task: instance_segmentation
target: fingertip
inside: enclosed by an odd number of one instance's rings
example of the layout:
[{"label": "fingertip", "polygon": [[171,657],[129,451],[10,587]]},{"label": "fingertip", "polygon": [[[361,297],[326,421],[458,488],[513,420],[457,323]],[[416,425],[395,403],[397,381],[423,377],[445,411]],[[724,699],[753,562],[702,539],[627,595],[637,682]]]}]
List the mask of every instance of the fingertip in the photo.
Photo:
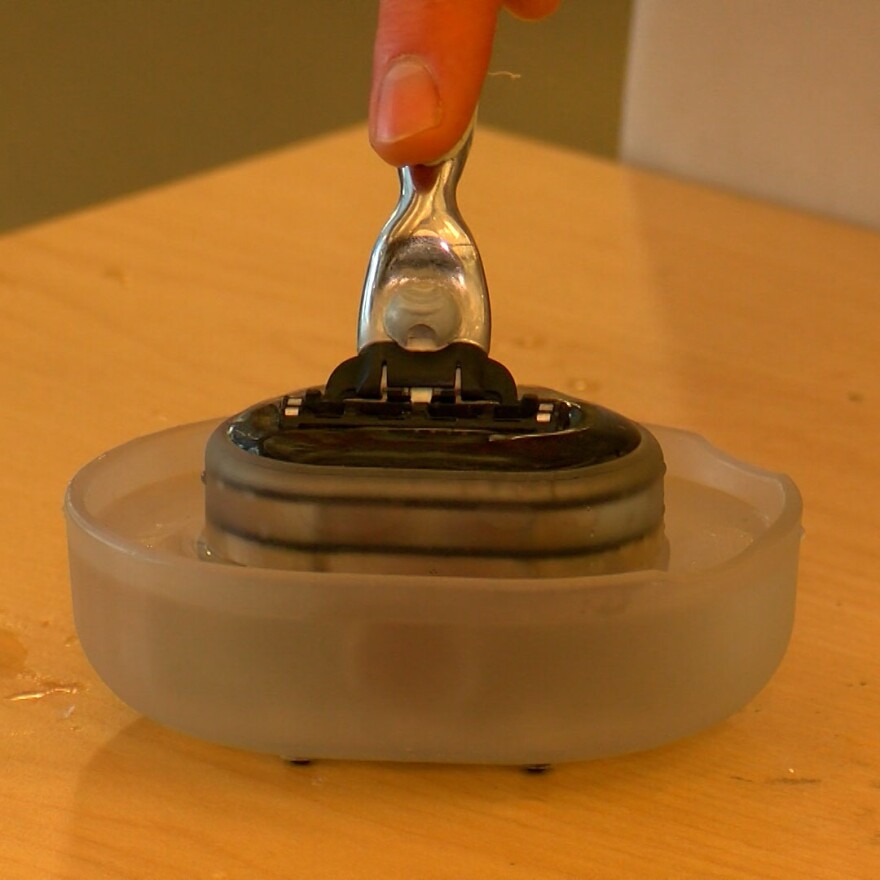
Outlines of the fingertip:
[{"label": "fingertip", "polygon": [[458,125],[444,125],[432,130],[394,142],[387,142],[375,139],[371,130],[370,140],[372,147],[383,160],[392,165],[399,167],[407,165],[431,164],[454,149],[461,139],[467,123],[463,127]]},{"label": "fingertip", "polygon": [[505,0],[503,5],[508,12],[517,18],[528,21],[535,21],[545,17],[551,14],[557,10],[562,0]]},{"label": "fingertip", "polygon": [[443,120],[443,107],[436,77],[430,65],[423,59],[415,55],[403,55],[394,59],[379,79],[370,120],[371,140],[375,146],[391,147],[396,144],[404,144],[440,126]]},{"label": "fingertip", "polygon": [[381,0],[376,40],[370,107],[370,139],[373,147],[382,159],[394,165],[427,164],[452,150],[465,132],[475,111],[490,55],[500,0],[470,0],[440,4],[433,0]]}]

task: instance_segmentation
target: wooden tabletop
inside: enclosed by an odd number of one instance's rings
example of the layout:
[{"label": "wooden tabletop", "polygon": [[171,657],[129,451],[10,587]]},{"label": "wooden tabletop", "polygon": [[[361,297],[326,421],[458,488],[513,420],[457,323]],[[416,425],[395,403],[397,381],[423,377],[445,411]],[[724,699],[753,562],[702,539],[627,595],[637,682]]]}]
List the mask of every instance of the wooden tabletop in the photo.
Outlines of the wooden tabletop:
[{"label": "wooden tabletop", "polygon": [[332,365],[353,353],[357,303],[367,254],[396,197],[395,175],[371,154],[361,129],[342,133],[8,236],[0,242],[0,355],[7,466],[0,472],[0,738],[0,875],[4,878],[517,878],[876,878],[880,872],[880,236],[871,232],[623,168],[527,141],[480,130],[461,188],[461,205],[482,249],[494,303],[494,354],[522,381],[570,391],[644,421],[694,429],[736,456],[792,475],[805,495],[805,527],[796,626],[788,654],[771,683],[740,713],[702,734],[648,753],[557,767],[539,777],[512,768],[320,762],[304,767],[187,738],[136,715],[106,688],[83,657],[72,625],[61,502],[65,483],[78,467],[105,450],[137,435],[242,409],[254,401],[325,379]]}]

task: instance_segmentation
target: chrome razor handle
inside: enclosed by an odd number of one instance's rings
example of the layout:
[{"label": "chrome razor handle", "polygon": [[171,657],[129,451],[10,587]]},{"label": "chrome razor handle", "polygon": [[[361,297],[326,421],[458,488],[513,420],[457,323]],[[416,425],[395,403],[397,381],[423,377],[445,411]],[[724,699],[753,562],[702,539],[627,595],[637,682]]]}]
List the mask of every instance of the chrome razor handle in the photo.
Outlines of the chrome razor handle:
[{"label": "chrome razor handle", "polygon": [[454,343],[471,343],[488,353],[490,342],[490,310],[487,286],[479,251],[457,207],[456,190],[472,141],[472,127],[458,149],[435,165],[407,166],[399,169],[400,193],[398,204],[381,231],[370,255],[361,300],[357,343],[359,352],[371,344],[392,342],[409,351],[433,352]]}]

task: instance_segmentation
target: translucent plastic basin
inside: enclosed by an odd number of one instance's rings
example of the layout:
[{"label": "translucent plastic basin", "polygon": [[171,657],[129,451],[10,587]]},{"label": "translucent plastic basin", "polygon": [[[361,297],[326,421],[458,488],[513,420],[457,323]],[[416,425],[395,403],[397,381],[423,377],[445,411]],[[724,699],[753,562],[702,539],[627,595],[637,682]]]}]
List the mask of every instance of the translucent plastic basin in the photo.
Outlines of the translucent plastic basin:
[{"label": "translucent plastic basin", "polygon": [[802,502],[792,480],[735,461],[691,433],[653,427],[667,463],[665,528],[670,547],[669,569],[565,578],[468,578],[289,571],[222,564],[200,553],[204,500],[201,476],[205,444],[217,420],[179,427],[132,441],[97,458],[72,479],[65,500],[74,609],[81,644],[97,672],[128,705],[163,724],[208,740],[291,757],[537,764],[586,759],[657,746],[715,723],[746,704],[769,679],[784,654],[793,622]]}]

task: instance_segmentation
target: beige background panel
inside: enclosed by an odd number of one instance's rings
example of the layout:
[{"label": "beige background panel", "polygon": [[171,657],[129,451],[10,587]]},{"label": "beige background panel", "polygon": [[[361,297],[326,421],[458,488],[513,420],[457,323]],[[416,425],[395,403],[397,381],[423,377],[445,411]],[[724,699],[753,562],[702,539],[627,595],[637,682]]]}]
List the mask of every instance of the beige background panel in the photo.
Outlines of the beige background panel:
[{"label": "beige background panel", "polygon": [[636,5],[630,54],[622,140],[623,156],[639,164],[802,208],[880,228],[880,4],[875,0],[772,0],[640,0]]}]

